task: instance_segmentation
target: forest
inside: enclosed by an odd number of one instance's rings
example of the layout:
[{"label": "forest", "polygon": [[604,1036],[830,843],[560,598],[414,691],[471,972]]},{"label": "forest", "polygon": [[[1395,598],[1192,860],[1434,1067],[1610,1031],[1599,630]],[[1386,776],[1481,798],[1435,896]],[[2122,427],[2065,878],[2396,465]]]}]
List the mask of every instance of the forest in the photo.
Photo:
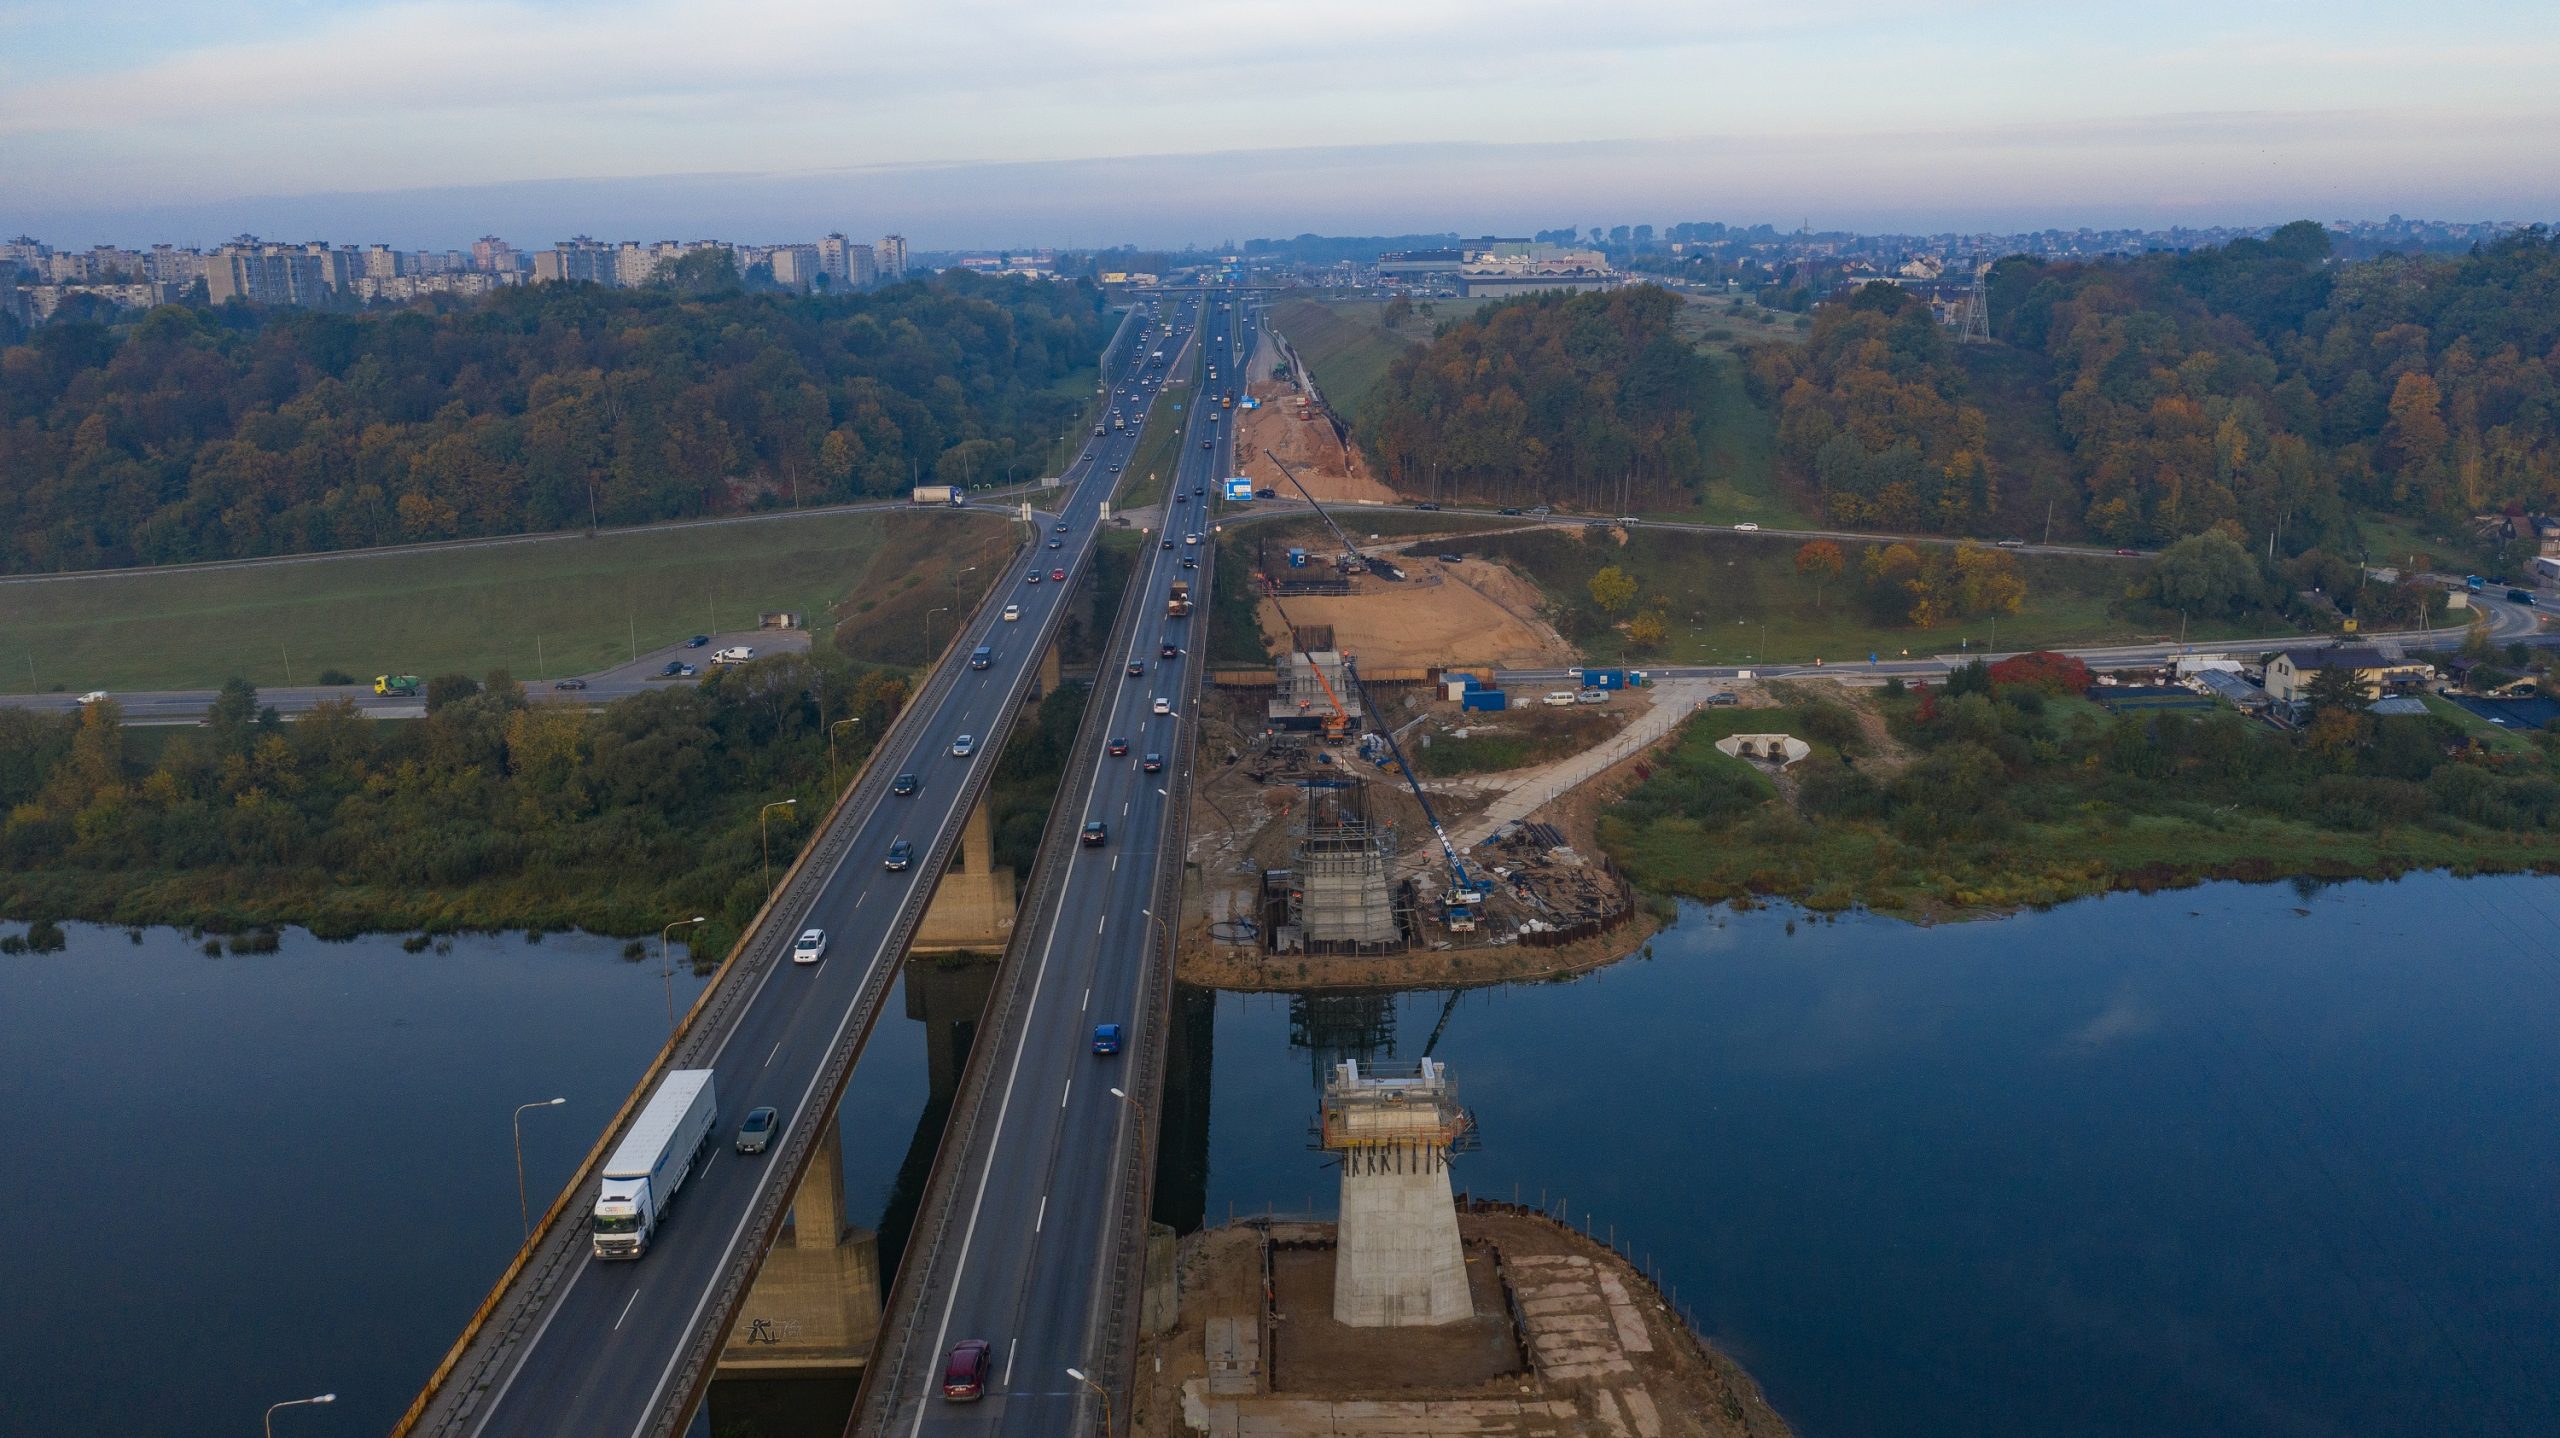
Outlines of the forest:
[{"label": "forest", "polygon": [[951,275],[842,298],[540,285],[502,291],[471,307],[364,314],[163,305],[122,326],[54,325],[0,351],[0,570],[42,572],[248,557],[674,518],[893,495],[914,482],[983,483],[1040,474],[1087,399],[1077,383],[1107,339],[1107,320],[1093,288]]},{"label": "forest", "polygon": [[1404,491],[1506,503],[1554,502],[1600,512],[1662,507],[1703,482],[1705,449],[1700,434],[1711,364],[1672,329],[1681,299],[1645,285],[1603,293],[1534,296],[1497,305],[1443,327],[1431,342],[1399,357],[1361,409],[1357,433],[1374,469]]},{"label": "forest", "polygon": [[2358,512],[2390,512],[2460,530],[2471,515],[2532,512],[2560,499],[2560,241],[2536,228],[2457,257],[2392,255],[2340,263],[2320,225],[2296,221],[2261,239],[2188,253],[2086,262],[2003,259],[1988,276],[1993,349],[2023,358],[2035,376],[2024,400],[1997,403],[1975,379],[1987,356],[1952,345],[1915,299],[1878,285],[1819,309],[1808,345],[1756,347],[1745,368],[1754,397],[1778,411],[1781,468],[1837,521],[1984,534],[2001,492],[2022,489],[2031,476],[1985,472],[1986,440],[2005,427],[2052,427],[2059,435],[2080,509],[2062,523],[2102,543],[2157,544],[2216,528],[2281,554],[2353,547]]},{"label": "forest", "polygon": [[290,922],[328,937],[381,929],[583,928],[604,933],[654,933],[667,919],[704,913],[714,919],[696,950],[717,954],[739,933],[764,896],[758,811],[769,801],[797,799],[770,820],[774,873],[788,865],[832,796],[830,772],[848,780],[907,697],[904,674],[821,655],[773,657],[590,710],[529,702],[506,674],[434,678],[423,720],[382,722],[341,701],[282,722],[247,683],[232,681],[201,728],[127,730],[112,699],[63,716],[0,708],[0,911],[134,924],[180,922],[229,931]]}]

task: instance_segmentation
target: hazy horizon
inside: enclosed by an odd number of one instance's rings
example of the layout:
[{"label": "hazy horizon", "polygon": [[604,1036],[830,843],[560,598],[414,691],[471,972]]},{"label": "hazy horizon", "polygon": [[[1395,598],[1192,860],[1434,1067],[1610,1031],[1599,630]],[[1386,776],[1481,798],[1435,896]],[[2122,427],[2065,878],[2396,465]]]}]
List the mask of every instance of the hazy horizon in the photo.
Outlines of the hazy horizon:
[{"label": "hazy horizon", "polygon": [[108,22],[66,0],[25,0],[0,11],[0,225],[62,244],[213,241],[238,232],[445,247],[491,232],[534,246],[580,232],[615,238],[906,233],[918,247],[1215,243],[1257,234],[1467,232],[1696,219],[1869,230],[2215,225],[2384,216],[2528,220],[2560,214],[2560,109],[2542,80],[2560,54],[2560,7],[2466,0],[2421,10],[2360,1],[2235,5],[2169,0],[2132,19],[2000,0],[1821,0],[1780,13],[1724,0],[1635,0],[1600,16],[1505,0],[1422,0],[1390,10],[1311,0],[1280,26],[1256,6],[1112,0],[1060,14],[965,0],[889,0],[856,11],[795,0],[715,13],[665,0],[609,9],[579,0],[310,0],[249,12],[136,0]]}]

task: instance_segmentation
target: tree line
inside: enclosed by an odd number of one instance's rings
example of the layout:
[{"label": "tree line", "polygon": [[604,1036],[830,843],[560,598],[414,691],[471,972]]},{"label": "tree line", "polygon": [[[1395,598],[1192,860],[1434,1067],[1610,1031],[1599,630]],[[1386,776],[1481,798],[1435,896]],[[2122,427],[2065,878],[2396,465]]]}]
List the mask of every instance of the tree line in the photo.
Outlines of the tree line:
[{"label": "tree line", "polygon": [[56,324],[0,351],[0,569],[46,571],[236,558],[662,519],[892,495],[914,482],[982,483],[1039,474],[1086,398],[1070,379],[1091,365],[1108,335],[1100,297],[1092,287],[952,275],[843,298],[542,285],[501,291],[472,306],[356,315],[282,309],[161,307],[120,325]]}]

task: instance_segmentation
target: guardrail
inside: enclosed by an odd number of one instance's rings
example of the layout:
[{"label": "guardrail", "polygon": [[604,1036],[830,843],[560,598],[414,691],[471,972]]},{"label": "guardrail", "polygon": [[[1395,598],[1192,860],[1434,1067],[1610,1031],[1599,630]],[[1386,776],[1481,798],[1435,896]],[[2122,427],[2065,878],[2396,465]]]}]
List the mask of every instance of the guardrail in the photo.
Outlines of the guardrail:
[{"label": "guardrail", "polygon": [[[922,732],[962,672],[953,662],[964,639],[1003,589],[991,583],[948,641],[925,681],[863,762],[854,782],[841,793],[809,843],[805,845],[567,1183],[395,1428],[393,1438],[415,1433],[463,1371],[472,1348],[512,1299],[537,1312],[576,1254],[581,1219],[562,1222],[595,1179],[595,1173],[631,1116],[676,1059],[717,1041],[734,1022],[751,985],[741,981],[758,960],[775,962],[795,925],[768,934],[767,925],[776,912],[805,910],[814,859],[833,864],[851,843],[849,819],[858,803],[875,806],[889,782],[876,758]],[[960,819],[927,855],[926,876],[938,879],[978,797],[983,793],[1037,666],[1027,662],[987,739],[987,760],[972,783],[969,802],[953,810]],[[814,1149],[815,1125],[785,1137],[781,1155],[792,1162],[790,1183],[773,1186],[763,1204],[772,1219],[759,1242],[741,1247],[749,1280]],[[510,1350],[513,1334],[484,1354],[472,1375],[473,1391],[454,1399],[439,1428],[473,1415],[477,1396]],[[899,965],[885,961],[856,1002],[862,1018],[845,1050],[858,1051]],[[901,915],[900,952],[935,885],[920,882]],[[709,1330],[722,1338],[742,1287],[731,1284]],[[1035,655],[1055,640],[1066,613],[1062,603],[1041,626]],[[850,1062],[831,1061],[835,1086]],[[1078,563],[1077,578],[1092,561],[1092,547]],[[831,1111],[838,1088],[831,1085],[823,1111]],[[530,1273],[535,1285],[527,1294],[516,1290]],[[1016,555],[1037,553],[1035,538]]]}]

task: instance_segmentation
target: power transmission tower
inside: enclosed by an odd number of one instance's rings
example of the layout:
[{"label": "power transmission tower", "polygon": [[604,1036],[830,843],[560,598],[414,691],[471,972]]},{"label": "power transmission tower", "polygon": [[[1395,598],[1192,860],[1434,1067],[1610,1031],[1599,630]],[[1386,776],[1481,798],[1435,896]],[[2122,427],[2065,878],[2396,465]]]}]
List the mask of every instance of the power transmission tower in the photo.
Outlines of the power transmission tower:
[{"label": "power transmission tower", "polygon": [[1991,341],[1986,283],[1987,266],[1977,269],[1967,298],[1962,333],[1959,341],[1966,343]]}]

